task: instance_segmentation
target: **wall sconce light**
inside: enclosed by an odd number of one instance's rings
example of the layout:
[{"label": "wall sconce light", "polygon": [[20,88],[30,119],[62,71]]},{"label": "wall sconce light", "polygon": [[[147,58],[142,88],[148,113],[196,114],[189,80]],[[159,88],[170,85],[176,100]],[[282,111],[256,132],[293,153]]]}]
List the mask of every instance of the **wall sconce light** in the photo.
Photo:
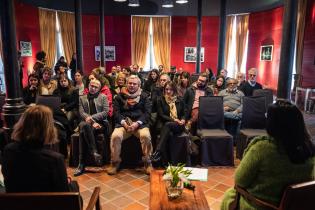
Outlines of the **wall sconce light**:
[{"label": "wall sconce light", "polygon": [[140,0],[129,0],[129,2],[128,6],[132,7],[136,7],[140,6],[139,1]]},{"label": "wall sconce light", "polygon": [[176,0],[176,3],[181,4],[187,3],[189,1],[187,0]]},{"label": "wall sconce light", "polygon": [[170,8],[174,6],[173,4],[173,0],[162,0],[162,7],[166,8]]}]

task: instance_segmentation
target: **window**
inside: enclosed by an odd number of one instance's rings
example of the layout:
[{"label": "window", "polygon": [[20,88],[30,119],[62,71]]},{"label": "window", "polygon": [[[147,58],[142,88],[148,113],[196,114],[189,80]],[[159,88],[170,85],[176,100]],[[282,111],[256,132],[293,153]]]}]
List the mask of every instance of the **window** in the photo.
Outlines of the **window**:
[{"label": "window", "polygon": [[4,68],[2,58],[0,55],[0,93],[6,92],[5,87],[4,72]]},{"label": "window", "polygon": [[229,48],[229,52],[227,56],[227,63],[228,77],[230,77],[235,78],[238,71],[243,72],[241,73],[246,73],[246,63],[247,59],[248,43],[248,30],[246,36],[246,40],[243,58],[240,67],[239,71],[238,69],[237,62],[236,63],[237,51],[236,53],[237,47],[236,48],[238,35],[237,28],[237,15],[233,16],[232,29],[232,39]]},{"label": "window", "polygon": [[144,67],[143,68],[144,71],[149,71],[154,68],[157,68],[157,65],[155,59],[153,44],[153,29],[152,18],[150,18],[149,33],[149,45],[148,43],[149,49],[147,51],[146,58],[146,62]]},{"label": "window", "polygon": [[55,62],[56,60],[55,64],[56,63],[58,59],[62,56],[64,56],[64,51],[62,39],[60,25],[59,20],[56,12],[56,57]]}]

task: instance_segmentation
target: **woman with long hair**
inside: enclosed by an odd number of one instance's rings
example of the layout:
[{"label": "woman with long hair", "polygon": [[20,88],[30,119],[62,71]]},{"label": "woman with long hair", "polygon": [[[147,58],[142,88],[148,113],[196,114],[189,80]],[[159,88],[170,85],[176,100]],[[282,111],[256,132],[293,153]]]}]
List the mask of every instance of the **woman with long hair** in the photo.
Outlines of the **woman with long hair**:
[{"label": "woman with long hair", "polygon": [[67,174],[63,155],[62,155],[48,148],[57,142],[57,133],[53,123],[53,115],[51,110],[47,107],[39,105],[34,105],[36,106],[29,107],[22,115],[19,120],[15,125],[11,137],[14,141],[7,145],[4,150],[2,168],[6,190],[6,192],[64,192],[69,191],[67,178]]},{"label": "woman with long hair", "polygon": [[115,82],[115,86],[112,92],[113,94],[113,98],[118,94],[121,92],[122,92],[123,88],[127,87],[126,86],[126,75],[124,73],[120,72],[117,75]]},{"label": "woman with long hair", "polygon": [[173,135],[177,135],[184,131],[185,119],[185,106],[183,101],[177,94],[176,83],[169,81],[164,85],[163,91],[163,95],[160,100],[159,99],[157,103],[158,111],[158,121],[162,124],[162,128],[160,134],[160,139],[157,145],[156,150],[153,154],[151,158],[153,161],[157,161],[161,159],[162,156],[165,161],[166,157],[166,148],[168,139]]},{"label": "woman with long hair", "polygon": [[151,93],[155,86],[156,88],[159,78],[159,71],[157,69],[153,69],[149,72],[148,77],[148,79],[146,80],[144,84],[143,89],[146,93],[151,94]]},{"label": "woman with long hair", "polygon": [[177,86],[177,90],[178,96],[183,97],[187,89],[190,85],[190,74],[187,72],[182,72],[182,73],[179,77],[178,85]]},{"label": "woman with long hair", "polygon": [[23,99],[24,103],[28,105],[34,103],[35,103],[37,95],[39,94],[39,77],[38,75],[33,73],[28,76],[28,85],[24,88],[23,89]]},{"label": "woman with long hair", "polygon": [[215,81],[215,84],[211,85],[210,86],[211,90],[212,89],[214,97],[215,96],[217,96],[220,91],[224,89],[225,89],[225,80],[223,76],[219,75],[219,77],[218,75]]},{"label": "woman with long hair", "polygon": [[[245,189],[254,196],[262,200],[277,206],[279,205],[283,192],[288,185],[310,181],[315,179],[315,148],[307,131],[301,111],[287,100],[282,99],[278,99],[276,103],[269,106],[267,113],[267,129],[268,136],[263,136],[257,137],[251,141],[244,153],[244,156],[240,164],[235,173],[235,184]],[[230,204],[236,199],[236,191],[230,188],[225,194],[221,207],[221,209],[229,209]],[[250,202],[246,200],[241,196],[239,202],[239,209],[262,209]]]}]

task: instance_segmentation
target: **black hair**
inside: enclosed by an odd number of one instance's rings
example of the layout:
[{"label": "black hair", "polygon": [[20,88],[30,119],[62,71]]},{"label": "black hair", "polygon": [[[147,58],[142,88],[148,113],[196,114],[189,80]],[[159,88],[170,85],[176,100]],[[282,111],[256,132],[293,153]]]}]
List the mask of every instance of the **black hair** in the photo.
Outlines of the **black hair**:
[{"label": "black hair", "polygon": [[[148,76],[148,80],[152,81],[153,82],[160,80],[159,79],[160,74],[158,70],[159,69],[153,69],[149,72]],[[151,74],[152,76],[152,72],[155,72],[157,75],[157,77],[155,81],[153,81]]]},{"label": "black hair", "polygon": [[303,163],[309,158],[314,156],[315,152],[315,148],[311,140],[311,138],[306,128],[303,116],[300,110],[294,105],[290,101],[283,99],[278,99],[275,103],[269,106],[267,113],[267,133],[276,140],[279,144],[283,145],[288,156],[292,163],[299,164]]},{"label": "black hair", "polygon": [[171,81],[167,81],[164,86],[163,88],[163,92],[165,95],[165,90],[167,86],[170,86],[172,89],[174,93],[174,95],[177,95],[177,88],[176,83]]},{"label": "black hair", "polygon": [[36,59],[40,61],[43,61],[45,59],[46,55],[47,54],[43,51],[40,51],[36,53]]}]

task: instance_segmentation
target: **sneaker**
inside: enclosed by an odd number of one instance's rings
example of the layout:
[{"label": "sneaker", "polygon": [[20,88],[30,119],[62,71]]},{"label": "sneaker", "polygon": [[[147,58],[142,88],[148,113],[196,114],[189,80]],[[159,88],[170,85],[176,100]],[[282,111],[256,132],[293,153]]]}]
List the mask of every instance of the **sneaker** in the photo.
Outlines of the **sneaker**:
[{"label": "sneaker", "polygon": [[75,169],[74,174],[75,177],[78,176],[82,175],[85,171],[85,166],[82,164],[78,164],[80,165],[76,168],[78,169]]},{"label": "sneaker", "polygon": [[157,162],[161,159],[161,155],[160,151],[155,151],[151,156],[150,158],[152,160],[150,161]]},{"label": "sneaker", "polygon": [[112,163],[107,169],[107,174],[109,175],[113,175],[117,174],[118,168],[119,170],[119,165],[121,164],[118,163]]}]

